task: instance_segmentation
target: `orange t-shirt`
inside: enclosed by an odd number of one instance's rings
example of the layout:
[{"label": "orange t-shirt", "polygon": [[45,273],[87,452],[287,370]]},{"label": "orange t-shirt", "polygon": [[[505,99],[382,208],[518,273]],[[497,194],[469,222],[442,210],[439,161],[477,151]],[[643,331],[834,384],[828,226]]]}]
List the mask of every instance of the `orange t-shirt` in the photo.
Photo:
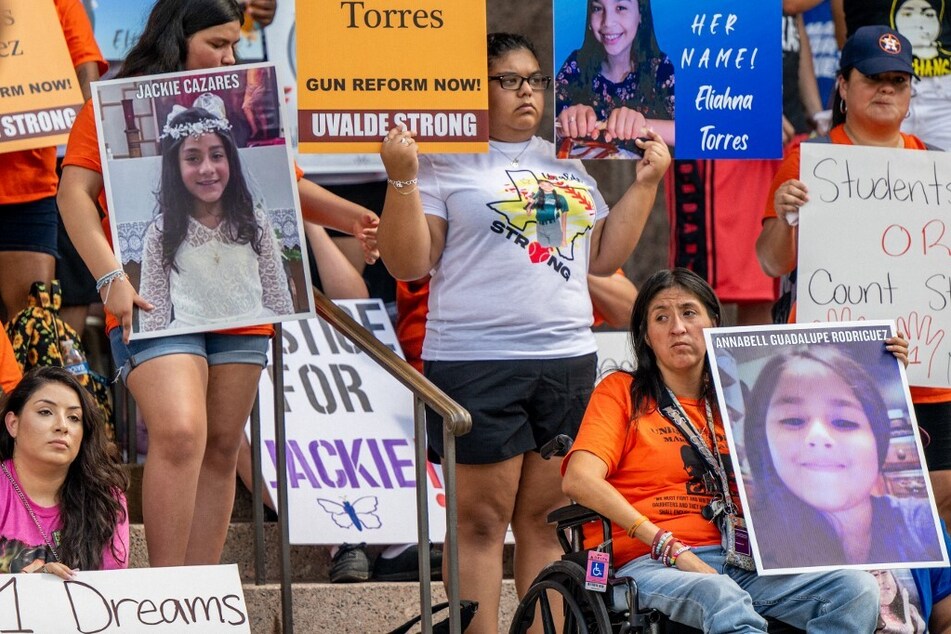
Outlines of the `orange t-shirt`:
[{"label": "orange t-shirt", "polygon": [[[84,106],[78,115],[71,130],[63,166],[76,166],[102,174],[102,168],[98,136],[96,128],[94,110],[91,99]],[[227,334],[273,336],[274,330],[270,324],[218,331]],[[99,192],[98,201],[105,214],[102,220],[102,227],[108,242],[112,245],[112,237],[106,201],[105,190]],[[107,332],[121,325],[112,314],[106,312],[106,328]],[[303,173],[295,166],[299,180]]]},{"label": "orange t-shirt", "polygon": [[[35,201],[55,195],[58,181],[56,173],[56,147],[48,147],[4,153],[0,169],[0,204],[15,204]],[[74,68],[89,62],[97,62],[100,74],[104,74],[108,67],[94,38],[93,30],[81,0],[53,0]]]},{"label": "orange t-shirt", "polygon": [[[614,372],[599,383],[593,392],[577,436],[561,467],[563,474],[570,459],[577,451],[586,451],[600,458],[607,466],[606,480],[640,512],[661,529],[671,531],[683,543],[693,546],[717,545],[722,541],[716,525],[704,519],[700,513],[713,497],[705,491],[701,478],[705,465],[682,434],[655,409],[633,421],[630,391],[633,376],[623,372]],[[649,545],[627,536],[626,528],[614,525],[613,532],[614,565],[618,567],[649,552]],[[702,400],[679,399],[684,411],[699,429],[706,430],[705,406]],[[721,420],[717,417],[714,424],[718,448],[727,469],[731,473],[728,445]],[[599,525],[586,531],[585,548],[597,546],[601,539],[601,529]],[[731,482],[731,490],[736,493],[736,486]],[[738,495],[732,498],[739,505]]]},{"label": "orange t-shirt", "polygon": [[[773,201],[775,193],[784,182],[791,179],[800,179],[800,147],[795,147],[784,160],[772,182],[764,214],[764,220],[777,217]],[[917,386],[909,386],[913,403],[938,403],[951,401],[951,389]],[[840,125],[832,129],[829,134],[831,142],[835,144],[854,145],[844,130],[844,126]],[[928,148],[922,140],[915,136],[902,133],[903,140],[905,149],[923,150]],[[797,306],[793,303],[789,319],[789,323],[795,323]]]},{"label": "orange t-shirt", "polygon": [[9,394],[16,386],[22,377],[22,371],[15,357],[11,342],[4,332],[0,336],[0,388],[4,394]]}]

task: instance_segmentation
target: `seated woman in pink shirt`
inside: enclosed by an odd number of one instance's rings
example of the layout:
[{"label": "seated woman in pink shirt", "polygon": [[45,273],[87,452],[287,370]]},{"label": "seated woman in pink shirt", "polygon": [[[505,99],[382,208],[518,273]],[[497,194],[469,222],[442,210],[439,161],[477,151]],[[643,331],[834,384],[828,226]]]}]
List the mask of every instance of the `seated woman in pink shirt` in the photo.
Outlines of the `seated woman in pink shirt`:
[{"label": "seated woman in pink shirt", "polygon": [[4,423],[0,427],[0,573],[47,572],[69,580],[77,570],[95,570],[125,568],[128,564],[129,528],[124,493],[129,481],[114,454],[114,446],[107,441],[99,409],[89,394],[67,370],[57,367],[43,366],[30,371],[11,392],[0,411]]}]

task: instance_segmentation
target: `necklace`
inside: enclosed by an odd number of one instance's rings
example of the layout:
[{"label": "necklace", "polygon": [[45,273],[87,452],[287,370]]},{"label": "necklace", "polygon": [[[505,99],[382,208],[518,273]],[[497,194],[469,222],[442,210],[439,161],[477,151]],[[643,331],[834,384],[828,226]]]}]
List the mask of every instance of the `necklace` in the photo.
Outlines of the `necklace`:
[{"label": "necklace", "polygon": [[509,154],[496,145],[493,145],[490,141],[490,146],[498,151],[504,155],[509,160],[512,167],[515,168],[519,167],[519,160],[524,153],[531,144],[532,139],[529,139],[518,153],[514,158]]},{"label": "necklace", "polygon": [[61,562],[55,548],[45,529],[44,529],[25,495],[17,483],[8,470],[5,462],[0,462],[0,467],[13,487],[22,504],[27,511],[44,540],[52,555],[56,563]]}]

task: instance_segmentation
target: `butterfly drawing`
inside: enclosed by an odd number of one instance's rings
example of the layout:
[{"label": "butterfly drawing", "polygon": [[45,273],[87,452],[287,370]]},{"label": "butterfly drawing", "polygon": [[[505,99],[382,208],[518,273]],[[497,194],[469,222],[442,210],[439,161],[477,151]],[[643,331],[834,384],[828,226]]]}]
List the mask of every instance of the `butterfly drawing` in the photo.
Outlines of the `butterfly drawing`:
[{"label": "butterfly drawing", "polygon": [[363,496],[351,502],[345,499],[340,503],[322,498],[317,498],[318,505],[330,515],[333,522],[341,528],[349,528],[354,527],[359,531],[366,529],[379,529],[382,525],[381,519],[376,513],[379,499],[375,496]]}]

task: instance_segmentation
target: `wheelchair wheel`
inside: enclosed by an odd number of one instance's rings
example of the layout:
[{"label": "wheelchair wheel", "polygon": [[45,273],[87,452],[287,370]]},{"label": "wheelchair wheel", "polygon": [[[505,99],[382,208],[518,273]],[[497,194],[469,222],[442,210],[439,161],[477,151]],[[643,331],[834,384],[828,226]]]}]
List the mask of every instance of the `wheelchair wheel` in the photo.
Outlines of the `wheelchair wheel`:
[{"label": "wheelchair wheel", "polygon": [[[568,561],[559,561],[546,566],[536,578],[529,590],[520,602],[513,618],[509,634],[524,634],[533,624],[537,616],[540,620],[545,634],[609,634],[612,630],[611,621],[601,593],[586,590],[584,586],[585,572],[579,565]],[[556,618],[549,592],[558,594],[562,604],[560,610],[564,622],[559,630],[555,625]]]}]

